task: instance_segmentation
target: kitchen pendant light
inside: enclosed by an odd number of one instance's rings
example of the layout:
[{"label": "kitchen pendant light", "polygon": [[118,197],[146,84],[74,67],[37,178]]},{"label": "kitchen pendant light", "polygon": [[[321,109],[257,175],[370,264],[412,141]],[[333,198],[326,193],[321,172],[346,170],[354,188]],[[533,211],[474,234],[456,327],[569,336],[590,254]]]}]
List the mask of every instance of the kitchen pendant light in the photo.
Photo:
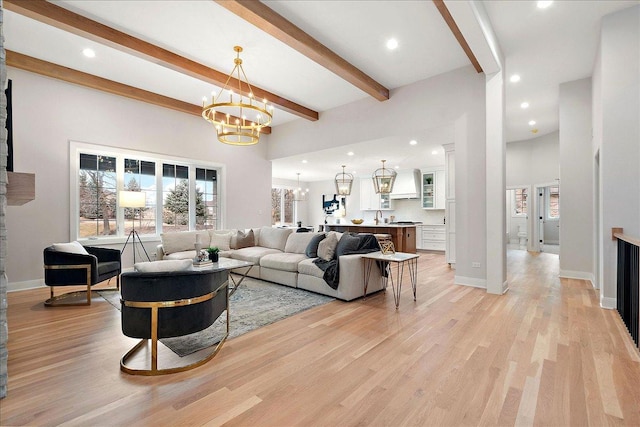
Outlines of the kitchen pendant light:
[{"label": "kitchen pendant light", "polygon": [[397,173],[395,170],[385,168],[385,164],[386,160],[381,160],[382,164],[382,168],[375,170],[372,176],[373,181],[374,185],[375,193],[380,194],[388,194],[392,192],[396,177]]},{"label": "kitchen pendant light", "polygon": [[342,169],[343,169],[342,173],[336,174],[335,178],[335,182],[336,190],[337,194],[345,196],[350,195],[353,181],[354,179],[353,175],[345,172],[346,165],[342,165]]}]

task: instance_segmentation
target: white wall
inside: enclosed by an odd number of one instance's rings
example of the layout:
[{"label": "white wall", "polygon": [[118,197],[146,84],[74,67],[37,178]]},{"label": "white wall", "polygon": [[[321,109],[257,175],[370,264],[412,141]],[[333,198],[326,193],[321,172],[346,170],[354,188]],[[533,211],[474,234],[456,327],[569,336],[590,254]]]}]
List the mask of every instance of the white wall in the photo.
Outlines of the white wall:
[{"label": "white wall", "polygon": [[554,183],[560,176],[559,141],[559,132],[553,132],[548,134],[528,140],[508,143],[506,147],[506,186],[509,187],[549,183]]},{"label": "white wall", "polygon": [[[311,146],[315,150],[319,150],[392,136],[399,130],[388,123],[403,123],[402,133],[426,132],[430,129],[446,125],[454,125],[454,141],[442,141],[442,144],[455,142],[456,160],[456,223],[457,227],[456,244],[456,282],[484,287],[486,283],[486,233],[485,96],[485,77],[469,66],[409,85],[392,90],[390,99],[384,102],[366,99],[323,112],[319,121],[313,122],[298,120],[277,126],[270,138],[268,157],[272,159],[287,157],[309,151]],[[483,268],[471,268],[472,262],[479,262]],[[305,144],[300,143],[303,134]]]},{"label": "white wall", "polygon": [[[559,96],[560,150],[561,173],[560,206],[560,276],[565,277],[573,277],[593,280],[593,237],[592,232],[594,225],[592,208],[593,204],[593,193],[592,189],[593,175],[591,141],[592,136],[591,93],[591,78],[561,84]],[[545,230],[545,240],[549,240]]]},{"label": "white wall", "polygon": [[[9,67],[9,76],[13,81],[14,164],[16,172],[32,172],[36,174],[36,200],[19,207],[9,207],[7,216],[8,244],[8,264],[7,271],[10,283],[22,282],[17,286],[42,284],[42,249],[54,242],[64,242],[70,240],[69,145],[70,140],[210,161],[226,165],[223,202],[225,227],[250,227],[270,224],[271,161],[266,160],[266,142],[253,147],[232,147],[218,142],[213,128],[201,118],[59,81]],[[131,266],[130,251],[124,253],[124,267]],[[154,252],[157,242],[147,242],[147,250]]]},{"label": "white wall", "polygon": [[594,83],[594,98],[601,98],[601,109],[594,109],[594,128],[599,129],[594,135],[602,140],[593,143],[600,148],[600,183],[602,190],[600,201],[602,208],[602,265],[601,304],[605,307],[615,307],[616,289],[616,243],[610,239],[611,227],[624,227],[624,233],[636,237],[640,237],[640,57],[640,5],[603,17],[601,30],[599,70],[593,73],[600,80]]}]

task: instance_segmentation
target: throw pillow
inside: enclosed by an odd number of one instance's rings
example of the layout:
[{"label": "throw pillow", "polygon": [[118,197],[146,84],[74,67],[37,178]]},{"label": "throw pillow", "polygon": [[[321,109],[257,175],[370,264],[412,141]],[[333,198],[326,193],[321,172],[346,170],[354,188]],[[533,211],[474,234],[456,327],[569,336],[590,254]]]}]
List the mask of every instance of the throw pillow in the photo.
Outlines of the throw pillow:
[{"label": "throw pillow", "polygon": [[253,230],[250,230],[246,233],[238,229],[236,239],[236,245],[237,249],[255,246],[255,242]]},{"label": "throw pillow", "polygon": [[324,238],[325,240],[326,234],[324,233],[320,233],[312,238],[307,247],[305,251],[305,255],[310,258],[314,258],[318,257],[318,247],[320,243]]},{"label": "throw pillow", "polygon": [[326,238],[319,243],[317,252],[318,256],[326,261],[329,261],[333,259],[335,254],[335,250],[338,243],[337,236],[333,233],[329,233]]},{"label": "throw pillow", "polygon": [[360,242],[360,238],[357,236],[348,232],[344,232],[342,236],[338,242],[336,249],[336,258],[345,255],[353,253],[358,249]]},{"label": "throw pillow", "polygon": [[185,259],[181,260],[167,260],[147,262],[142,262],[134,264],[134,270],[138,272],[143,272],[148,273],[159,272],[186,271],[193,270],[193,263],[192,259]]},{"label": "throw pillow", "polygon": [[221,251],[229,251],[230,249],[231,233],[226,233],[224,234],[211,234],[210,247],[217,247]]},{"label": "throw pillow", "polygon": [[73,253],[71,254],[89,255],[84,246],[77,241],[67,243],[54,243],[53,246],[54,250],[60,252]]}]

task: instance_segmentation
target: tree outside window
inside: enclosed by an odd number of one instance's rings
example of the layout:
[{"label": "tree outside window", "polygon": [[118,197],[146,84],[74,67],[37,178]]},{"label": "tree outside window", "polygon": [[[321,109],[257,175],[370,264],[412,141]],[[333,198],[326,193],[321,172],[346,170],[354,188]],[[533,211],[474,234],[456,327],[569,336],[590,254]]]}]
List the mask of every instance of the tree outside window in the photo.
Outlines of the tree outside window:
[{"label": "tree outside window", "polygon": [[124,178],[124,189],[130,191],[141,191],[145,193],[145,207],[141,208],[124,208],[124,231],[126,235],[131,231],[135,222],[135,229],[140,234],[156,234],[156,183],[155,162],[124,158],[125,169]]},{"label": "tree outside window", "polygon": [[80,163],[78,192],[79,201],[79,225],[78,236],[84,238],[117,234],[116,217],[116,161],[115,157],[86,154],[80,154]]},{"label": "tree outside window", "polygon": [[272,220],[272,225],[294,225],[294,190],[285,188],[272,188],[272,210],[271,214]]}]

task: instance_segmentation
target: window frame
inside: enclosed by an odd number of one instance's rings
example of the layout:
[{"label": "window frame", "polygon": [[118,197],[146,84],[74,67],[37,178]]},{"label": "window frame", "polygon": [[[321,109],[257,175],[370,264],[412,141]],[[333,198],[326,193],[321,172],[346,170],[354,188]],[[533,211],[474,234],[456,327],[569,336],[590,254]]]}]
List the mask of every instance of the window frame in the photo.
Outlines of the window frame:
[{"label": "window frame", "polygon": [[[547,187],[547,191],[545,191],[545,201],[544,199],[545,204],[546,220],[552,221],[556,220],[560,220],[560,192],[559,185],[553,185]],[[557,196],[558,200],[557,202],[558,208],[557,206],[558,216],[551,216],[551,196],[552,194],[551,189],[553,188],[557,188]]]},{"label": "window frame", "polygon": [[[530,192],[529,187],[525,186],[520,186],[516,187],[512,187],[508,190],[512,190],[512,194],[511,198],[513,208],[511,214],[511,218],[528,218],[529,211],[530,207],[530,201],[529,203],[530,196]],[[527,195],[526,194],[525,205],[526,212],[522,213],[517,213],[517,198],[516,194],[518,190],[526,191]]]},{"label": "window frame", "polygon": [[[298,220],[298,203],[295,201],[293,201],[292,206],[293,210],[292,215],[293,213],[293,222],[290,224],[284,222],[285,212],[284,214],[284,209],[281,208],[280,219],[280,224],[271,224],[272,227],[281,226],[279,227],[295,226]],[[284,185],[272,185],[270,189],[290,190],[292,191],[296,189],[296,186]],[[281,200],[281,206],[284,206],[285,198],[285,194],[283,191],[280,198]]]},{"label": "window frame", "polygon": [[[226,166],[221,163],[204,161],[138,150],[134,150],[75,141],[69,141],[69,157],[70,161],[69,174],[70,213],[69,217],[70,239],[85,243],[104,244],[123,244],[128,236],[124,232],[124,209],[117,204],[116,221],[116,234],[102,237],[97,236],[85,237],[79,237],[79,191],[80,153],[87,154],[116,157],[116,192],[124,190],[124,158],[155,162],[156,172],[156,230],[154,234],[148,234],[140,235],[142,241],[159,241],[162,230],[163,191],[162,180],[162,163],[169,163],[188,166],[190,195],[189,200],[190,206],[195,205],[196,168],[205,169],[213,169],[217,171],[218,189],[218,220],[217,228],[224,229],[226,214]],[[196,230],[195,209],[190,209],[189,216],[189,230]]]}]

